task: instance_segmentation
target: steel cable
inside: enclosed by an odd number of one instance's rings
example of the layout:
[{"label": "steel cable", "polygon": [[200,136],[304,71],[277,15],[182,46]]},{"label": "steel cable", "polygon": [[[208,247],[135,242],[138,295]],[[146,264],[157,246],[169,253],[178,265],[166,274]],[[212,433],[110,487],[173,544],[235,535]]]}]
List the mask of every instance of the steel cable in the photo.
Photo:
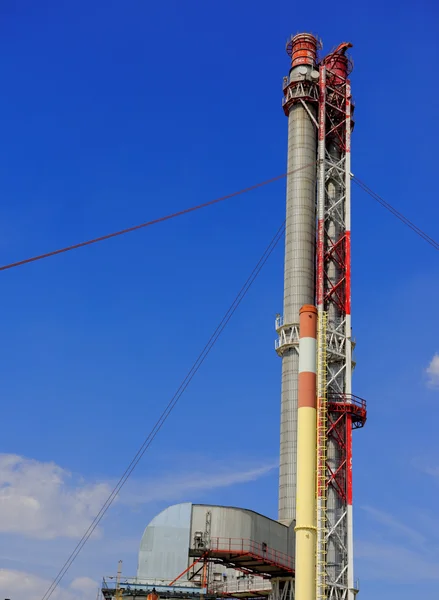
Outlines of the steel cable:
[{"label": "steel cable", "polygon": [[143,443],[121,477],[104,504],[62,567],[42,598],[42,600],[49,600],[55,590],[110,507],[118,494],[157,435],[186,389],[216,343],[218,339],[254,282],[285,232],[285,221],[278,230],[232,303],[180,385]]},{"label": "steel cable", "polygon": [[21,266],[67,252],[97,243],[169,220],[213,205],[268,185],[309,167],[315,163],[310,163],[291,171],[274,177],[226,195],[186,209],[149,221],[127,228],[101,236],[92,239],[28,258],[1,266],[0,271],[4,271],[13,268]]},{"label": "steel cable", "polygon": [[[25,259],[0,266],[0,271],[4,271],[74,250],[116,237],[184,215],[218,203],[254,190],[289,176],[303,169],[310,167],[314,163],[310,163],[299,168],[258,183],[252,186],[236,191],[232,193],[195,206],[163,216],[159,218],[85,241]],[[362,189],[400,220],[436,249],[439,249],[439,243],[429,236],[406,217],[372,190],[356,176],[352,176],[352,180]]]},{"label": "steel cable", "polygon": [[352,176],[353,181],[381,205],[402,222],[433,247],[437,250],[439,250],[439,243],[428,235],[428,234],[421,229],[380,196],[368,187],[365,183],[355,176]]}]

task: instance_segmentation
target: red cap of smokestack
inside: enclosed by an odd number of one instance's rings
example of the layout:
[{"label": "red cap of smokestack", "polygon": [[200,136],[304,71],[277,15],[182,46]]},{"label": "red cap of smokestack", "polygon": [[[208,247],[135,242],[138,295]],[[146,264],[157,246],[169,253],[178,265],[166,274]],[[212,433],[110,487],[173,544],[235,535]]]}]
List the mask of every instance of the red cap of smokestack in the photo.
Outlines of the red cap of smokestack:
[{"label": "red cap of smokestack", "polygon": [[315,66],[317,59],[318,40],[314,35],[305,33],[294,35],[287,44],[286,49],[287,53],[291,58],[291,66],[294,67],[301,65],[306,65]]},{"label": "red cap of smokestack", "polygon": [[333,84],[344,82],[352,69],[352,66],[349,59],[345,54],[348,49],[352,47],[352,44],[348,42],[343,42],[330,54],[324,59],[324,63],[328,70],[328,81]]}]

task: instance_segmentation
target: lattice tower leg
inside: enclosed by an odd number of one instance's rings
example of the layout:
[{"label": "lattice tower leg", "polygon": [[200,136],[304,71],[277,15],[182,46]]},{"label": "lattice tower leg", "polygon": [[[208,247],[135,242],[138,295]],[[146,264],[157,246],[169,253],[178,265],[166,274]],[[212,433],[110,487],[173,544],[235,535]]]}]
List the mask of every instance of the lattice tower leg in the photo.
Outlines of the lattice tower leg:
[{"label": "lattice tower leg", "polygon": [[294,591],[294,578],[276,578],[271,580],[272,586],[272,590],[268,600],[294,600],[295,596]]}]

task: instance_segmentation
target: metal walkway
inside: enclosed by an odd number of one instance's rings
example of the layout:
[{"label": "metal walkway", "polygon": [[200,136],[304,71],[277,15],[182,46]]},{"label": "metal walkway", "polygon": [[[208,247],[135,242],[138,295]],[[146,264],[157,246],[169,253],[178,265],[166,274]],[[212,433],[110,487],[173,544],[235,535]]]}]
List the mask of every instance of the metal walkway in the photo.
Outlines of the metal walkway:
[{"label": "metal walkway", "polygon": [[198,557],[206,554],[208,560],[221,563],[225,566],[264,577],[291,577],[294,573],[294,558],[286,554],[268,547],[266,544],[257,542],[249,539],[229,538],[211,538],[209,549],[190,549],[190,557]]}]

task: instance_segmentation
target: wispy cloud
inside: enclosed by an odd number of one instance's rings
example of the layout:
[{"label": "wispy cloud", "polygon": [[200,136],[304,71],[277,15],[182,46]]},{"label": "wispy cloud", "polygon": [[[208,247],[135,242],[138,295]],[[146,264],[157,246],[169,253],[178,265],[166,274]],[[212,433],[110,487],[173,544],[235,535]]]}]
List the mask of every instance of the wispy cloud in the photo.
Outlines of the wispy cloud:
[{"label": "wispy cloud", "polygon": [[428,377],[427,381],[427,385],[432,388],[439,388],[439,354],[436,352],[426,370],[427,377]]},{"label": "wispy cloud", "polygon": [[416,530],[403,523],[390,514],[372,507],[370,506],[362,506],[362,509],[366,512],[377,522],[383,525],[395,533],[403,537],[413,543],[418,545],[426,543],[426,537]]},{"label": "wispy cloud", "polygon": [[416,458],[411,461],[411,464],[419,471],[434,478],[439,478],[439,465],[432,465],[431,462],[427,462],[432,459],[424,459]]},{"label": "wispy cloud", "polygon": [[396,516],[370,506],[364,506],[363,509],[377,525],[370,527],[368,539],[359,540],[356,545],[356,554],[361,566],[362,578],[387,581],[401,581],[401,574],[404,574],[404,583],[410,583],[425,581],[439,581],[439,529],[430,527],[431,515],[418,508],[416,511],[407,511],[411,516],[413,527],[400,520]]},{"label": "wispy cloud", "polygon": [[[0,532],[6,534],[19,534],[42,540],[48,540],[58,538],[78,538],[83,534],[106,500],[114,486],[115,481],[87,482],[73,475],[66,470],[52,462],[42,462],[10,454],[2,454],[0,458]],[[160,475],[145,479],[135,479],[129,482],[117,499],[118,503],[130,507],[138,507],[154,502],[169,502],[195,496],[200,493],[254,481],[268,474],[277,467],[277,463],[258,464],[237,464],[233,461],[219,463],[214,461],[200,466],[193,464],[186,470],[169,468],[164,476]]]},{"label": "wispy cloud", "polygon": [[143,504],[160,501],[175,501],[190,494],[224,488],[257,480],[267,475],[277,468],[277,463],[270,463],[257,466],[234,465],[226,466],[213,462],[206,471],[201,470],[189,471],[177,475],[173,474],[157,479],[143,481],[139,480],[132,482],[122,496],[120,501],[125,504]]},{"label": "wispy cloud", "polygon": [[359,541],[356,545],[356,556],[361,562],[362,577],[366,579],[401,582],[406,584],[410,583],[432,581],[439,581],[439,560],[435,560],[435,555],[414,550],[401,544],[382,542]]},{"label": "wispy cloud", "polygon": [[432,477],[439,478],[439,466],[431,466],[425,465],[423,469],[424,473],[425,473],[432,476]]}]

